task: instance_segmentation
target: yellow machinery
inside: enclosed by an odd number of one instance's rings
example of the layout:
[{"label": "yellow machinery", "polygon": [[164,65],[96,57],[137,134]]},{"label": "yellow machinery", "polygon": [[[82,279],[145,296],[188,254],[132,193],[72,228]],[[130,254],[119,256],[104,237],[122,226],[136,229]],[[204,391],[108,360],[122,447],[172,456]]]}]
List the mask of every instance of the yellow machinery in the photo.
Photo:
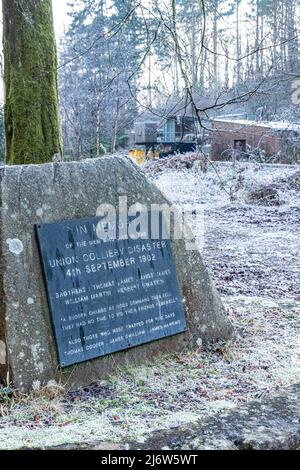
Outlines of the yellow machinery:
[{"label": "yellow machinery", "polygon": [[158,160],[160,155],[160,151],[157,149],[154,150],[150,149],[147,153],[145,148],[134,148],[129,151],[129,155],[138,165],[142,165],[143,164],[147,161]]},{"label": "yellow machinery", "polygon": [[138,118],[134,124],[134,129],[131,136],[132,147],[129,153],[130,157],[139,165],[148,161],[152,161],[167,157],[181,153],[194,152],[198,146],[197,135],[197,122],[192,111],[187,114],[186,108],[183,114],[173,114],[162,120],[160,118],[147,114]]}]

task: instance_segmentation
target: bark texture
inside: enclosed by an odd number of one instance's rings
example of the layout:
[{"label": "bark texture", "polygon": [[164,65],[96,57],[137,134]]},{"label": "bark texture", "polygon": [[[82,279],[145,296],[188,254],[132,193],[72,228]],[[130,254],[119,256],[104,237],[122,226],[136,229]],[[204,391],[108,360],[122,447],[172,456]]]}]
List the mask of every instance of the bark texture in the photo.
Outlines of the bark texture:
[{"label": "bark texture", "polygon": [[3,8],[4,56],[5,106],[4,115],[5,119],[6,159],[6,164],[31,164],[49,162],[62,155],[61,133],[60,129],[59,116],[57,77],[57,55],[53,21],[52,0],[2,0]]}]

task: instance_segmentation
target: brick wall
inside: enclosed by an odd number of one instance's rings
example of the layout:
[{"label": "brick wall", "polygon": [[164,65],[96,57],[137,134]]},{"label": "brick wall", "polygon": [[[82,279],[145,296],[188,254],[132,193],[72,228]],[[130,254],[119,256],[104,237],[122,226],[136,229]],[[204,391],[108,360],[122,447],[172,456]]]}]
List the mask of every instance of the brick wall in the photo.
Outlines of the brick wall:
[{"label": "brick wall", "polygon": [[280,150],[280,138],[274,131],[267,127],[251,125],[243,125],[238,123],[228,122],[214,121],[212,135],[212,147],[211,158],[214,160],[231,160],[234,152],[232,150],[235,146],[235,141],[246,141],[246,146],[247,150],[250,148],[254,149],[258,148],[265,151],[267,156],[272,156],[277,154]]}]

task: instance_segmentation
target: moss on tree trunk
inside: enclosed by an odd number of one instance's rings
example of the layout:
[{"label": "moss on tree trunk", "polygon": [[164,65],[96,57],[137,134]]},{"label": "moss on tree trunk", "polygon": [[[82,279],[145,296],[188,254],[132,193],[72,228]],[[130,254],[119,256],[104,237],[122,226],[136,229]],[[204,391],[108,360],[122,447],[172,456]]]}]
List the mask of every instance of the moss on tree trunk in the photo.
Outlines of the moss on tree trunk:
[{"label": "moss on tree trunk", "polygon": [[57,55],[53,22],[52,0],[2,0],[3,6],[4,40],[4,71],[5,93],[5,107],[4,111],[6,144],[6,164],[19,164],[42,163],[52,161],[54,155],[62,155],[61,135],[59,119],[57,75]]}]

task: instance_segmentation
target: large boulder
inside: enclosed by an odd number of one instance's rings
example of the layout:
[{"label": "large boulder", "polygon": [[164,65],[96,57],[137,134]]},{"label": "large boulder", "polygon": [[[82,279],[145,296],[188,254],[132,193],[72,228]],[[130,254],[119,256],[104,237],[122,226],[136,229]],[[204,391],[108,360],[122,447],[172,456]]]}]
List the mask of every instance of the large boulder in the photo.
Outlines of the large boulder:
[{"label": "large boulder", "polygon": [[99,159],[68,163],[6,167],[0,169],[1,214],[0,219],[0,248],[1,252],[0,281],[1,296],[0,303],[0,374],[2,382],[12,381],[17,388],[26,391],[30,389],[34,381],[44,384],[53,379],[66,383],[70,387],[83,385],[112,373],[117,367],[133,361],[147,361],[161,352],[179,351],[201,344],[206,345],[231,338],[233,331],[217,292],[198,251],[187,251],[184,240],[173,240],[172,247],[178,278],[183,298],[188,329],[186,333],[134,348],[130,350],[83,363],[63,370],[59,370],[45,286],[34,228],[35,224],[41,224],[65,220],[95,217],[98,206],[102,203],[109,203],[117,207],[120,196],[127,196],[129,205],[139,202],[148,206],[153,203],[160,204],[169,203],[164,196],[142,173],[133,163],[125,158],[104,157]]}]

